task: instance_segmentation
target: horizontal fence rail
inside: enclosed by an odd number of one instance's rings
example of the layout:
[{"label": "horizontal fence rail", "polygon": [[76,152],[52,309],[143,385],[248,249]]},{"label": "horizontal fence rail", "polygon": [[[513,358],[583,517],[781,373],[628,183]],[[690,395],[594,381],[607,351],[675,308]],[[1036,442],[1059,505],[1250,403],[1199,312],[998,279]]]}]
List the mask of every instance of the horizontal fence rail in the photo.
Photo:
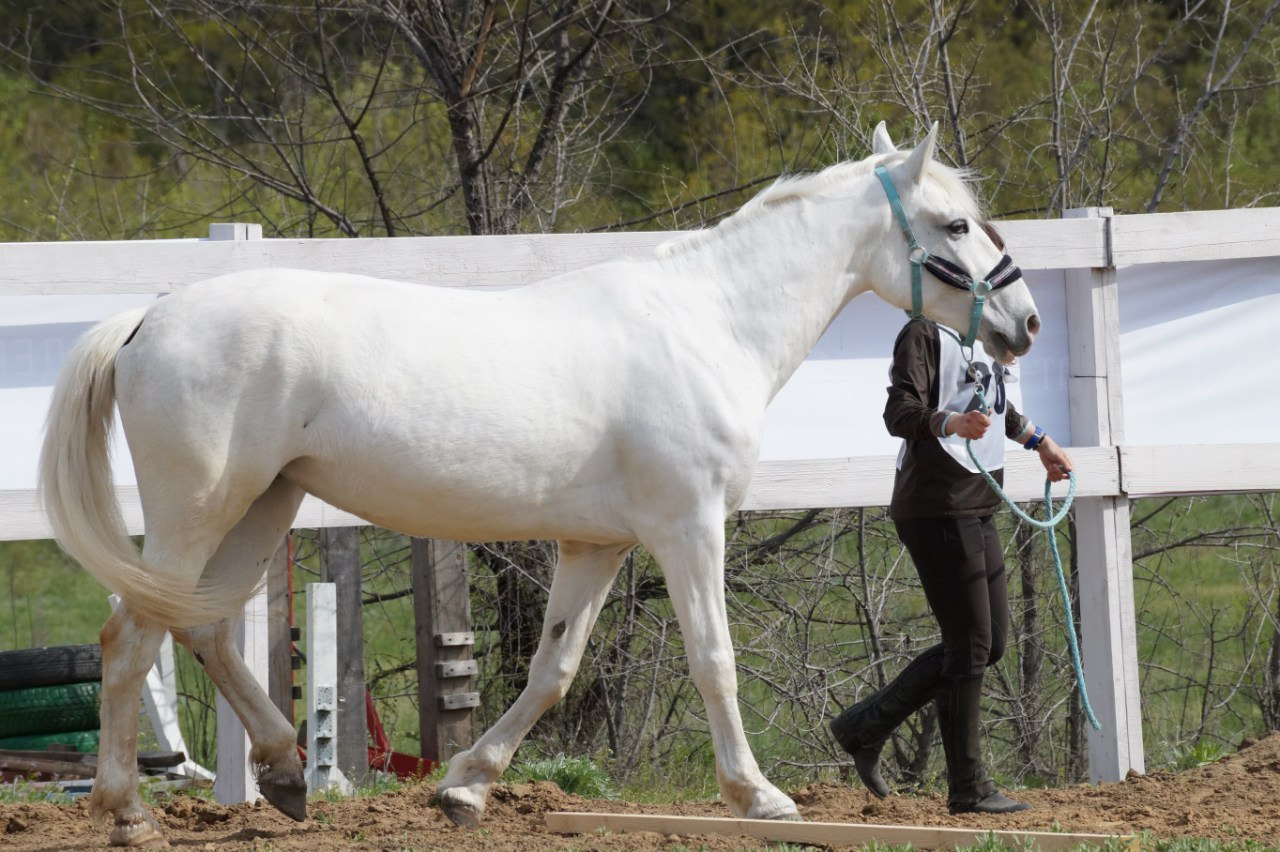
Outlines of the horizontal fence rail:
[{"label": "horizontal fence rail", "polygon": [[[350,239],[254,239],[244,226],[214,225],[219,234],[240,238],[0,244],[0,296],[141,294],[170,292],[188,284],[236,271],[270,266],[377,274],[381,277],[459,287],[500,288],[518,286],[621,256],[646,254],[682,232]],[[1068,270],[1165,261],[1216,260],[1280,255],[1280,208],[999,222],[1000,231],[1023,268]],[[1280,489],[1280,445],[1255,445],[1073,447],[1084,496],[1133,496],[1155,494],[1232,492]],[[886,455],[761,463],[742,509],[783,509],[887,505],[891,492],[894,460]],[[0,540],[48,537],[49,533],[32,490],[0,490]],[[1010,455],[1007,474],[1011,493],[1020,501],[1040,500],[1044,482],[1035,460]],[[343,526],[362,520],[310,497],[299,512],[298,526]],[[136,488],[119,488],[122,510],[132,532],[142,531]]]}]

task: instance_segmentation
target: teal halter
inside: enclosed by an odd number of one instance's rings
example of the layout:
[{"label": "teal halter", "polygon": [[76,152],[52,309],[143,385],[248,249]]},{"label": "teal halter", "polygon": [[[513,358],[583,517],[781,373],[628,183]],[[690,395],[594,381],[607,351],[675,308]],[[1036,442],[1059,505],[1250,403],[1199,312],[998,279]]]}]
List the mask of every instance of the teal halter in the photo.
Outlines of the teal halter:
[{"label": "teal halter", "polygon": [[932,255],[918,243],[898,193],[885,166],[876,166],[875,172],[883,187],[896,220],[907,242],[909,259],[912,267],[912,307],[909,313],[912,318],[924,318],[922,306],[922,269],[927,268],[942,283],[972,293],[974,300],[968,332],[960,342],[963,349],[971,351],[977,336],[987,295],[1020,279],[1021,273],[1008,254],[981,280],[975,281],[969,273],[946,259]]}]

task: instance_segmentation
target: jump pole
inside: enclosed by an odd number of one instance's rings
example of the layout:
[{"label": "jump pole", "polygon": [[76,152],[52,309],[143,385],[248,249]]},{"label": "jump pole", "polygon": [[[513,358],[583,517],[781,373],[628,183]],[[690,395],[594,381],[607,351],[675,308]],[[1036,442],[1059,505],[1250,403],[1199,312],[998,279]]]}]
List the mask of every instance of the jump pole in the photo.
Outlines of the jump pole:
[{"label": "jump pole", "polygon": [[838,847],[857,846],[873,842],[894,845],[909,844],[917,848],[951,849],[976,845],[992,835],[1011,848],[1031,847],[1048,852],[1073,849],[1084,843],[1099,845],[1123,840],[1125,852],[1139,852],[1138,836],[933,827],[678,816],[655,814],[618,814],[553,812],[545,816],[546,825],[553,832],[564,834],[584,834],[602,829],[617,832],[651,832],[680,835],[715,835],[748,836],[762,840]]}]

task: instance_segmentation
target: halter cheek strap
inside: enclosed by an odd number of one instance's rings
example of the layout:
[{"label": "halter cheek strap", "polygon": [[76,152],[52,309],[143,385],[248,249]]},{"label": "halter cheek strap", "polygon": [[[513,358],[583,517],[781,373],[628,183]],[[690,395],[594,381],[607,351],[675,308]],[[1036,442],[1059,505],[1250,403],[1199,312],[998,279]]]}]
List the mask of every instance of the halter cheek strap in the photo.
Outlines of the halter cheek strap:
[{"label": "halter cheek strap", "polygon": [[971,349],[976,339],[987,295],[995,290],[1005,287],[1022,277],[1020,269],[1014,265],[1011,257],[1005,254],[994,268],[980,281],[975,281],[967,271],[947,259],[932,255],[918,243],[898,193],[885,167],[877,166],[874,170],[884,189],[894,216],[907,242],[908,254],[912,269],[912,308],[909,313],[912,318],[923,318],[922,299],[922,275],[925,268],[943,284],[972,293],[974,297],[969,330],[961,342],[962,347]]}]

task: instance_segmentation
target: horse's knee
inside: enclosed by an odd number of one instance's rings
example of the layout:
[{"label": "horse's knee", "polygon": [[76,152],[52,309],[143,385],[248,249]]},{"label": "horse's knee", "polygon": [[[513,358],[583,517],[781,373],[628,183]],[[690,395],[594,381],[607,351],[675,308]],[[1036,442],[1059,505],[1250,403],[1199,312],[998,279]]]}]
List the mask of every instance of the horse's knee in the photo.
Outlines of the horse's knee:
[{"label": "horse's knee", "polygon": [[689,652],[688,661],[690,675],[699,686],[705,683],[717,687],[727,687],[732,684],[722,683],[727,677],[731,678],[736,677],[734,656],[731,649],[704,649]]}]

